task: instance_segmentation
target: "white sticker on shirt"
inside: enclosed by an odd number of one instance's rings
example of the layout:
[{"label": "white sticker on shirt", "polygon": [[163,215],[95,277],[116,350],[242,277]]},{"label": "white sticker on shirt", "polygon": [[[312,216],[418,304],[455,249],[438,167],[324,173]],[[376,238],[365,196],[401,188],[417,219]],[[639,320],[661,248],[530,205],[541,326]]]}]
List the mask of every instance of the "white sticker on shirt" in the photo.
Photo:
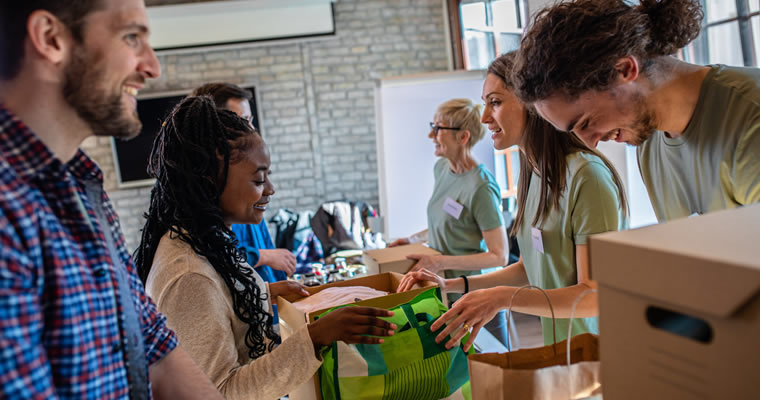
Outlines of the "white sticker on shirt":
[{"label": "white sticker on shirt", "polygon": [[444,202],[443,206],[443,210],[447,213],[453,217],[458,220],[464,207],[460,204],[451,198],[447,197]]},{"label": "white sticker on shirt", "polygon": [[532,227],[531,230],[531,236],[532,240],[533,248],[542,254],[544,254],[544,249],[542,239],[542,232],[539,228]]}]

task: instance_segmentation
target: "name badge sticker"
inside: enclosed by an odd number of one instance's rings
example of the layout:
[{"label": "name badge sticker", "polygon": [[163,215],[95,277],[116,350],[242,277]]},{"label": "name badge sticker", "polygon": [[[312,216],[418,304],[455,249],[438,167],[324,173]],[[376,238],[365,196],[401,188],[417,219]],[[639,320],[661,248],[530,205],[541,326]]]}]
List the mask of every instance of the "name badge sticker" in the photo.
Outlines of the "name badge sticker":
[{"label": "name badge sticker", "polygon": [[443,206],[443,210],[447,213],[453,217],[458,220],[464,207],[460,204],[451,198],[447,197],[444,202]]},{"label": "name badge sticker", "polygon": [[532,240],[533,248],[542,254],[544,254],[544,248],[542,240],[542,232],[539,228],[532,227],[531,230],[531,236]]}]

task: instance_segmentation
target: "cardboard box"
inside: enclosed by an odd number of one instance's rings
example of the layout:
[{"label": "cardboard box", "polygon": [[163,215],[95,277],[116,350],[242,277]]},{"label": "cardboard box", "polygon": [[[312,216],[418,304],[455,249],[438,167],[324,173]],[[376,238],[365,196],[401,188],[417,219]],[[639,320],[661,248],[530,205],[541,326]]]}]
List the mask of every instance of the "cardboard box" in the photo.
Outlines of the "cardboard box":
[{"label": "cardboard box", "polygon": [[[425,290],[436,285],[430,282],[425,282],[423,287],[402,293],[394,293],[404,275],[391,272],[336,282],[318,286],[305,288],[309,293],[313,294],[330,287],[364,286],[392,293],[388,295],[363,301],[352,303],[361,306],[389,309],[409,301]],[[309,322],[314,321],[316,317],[328,309],[317,310],[307,314],[299,310],[292,304],[302,297],[295,295],[290,295],[283,297],[277,297],[277,303],[281,334],[283,341],[301,327]],[[321,399],[318,377],[315,375],[312,379],[301,386],[288,397],[292,400],[316,400]]]},{"label": "cardboard box", "polygon": [[760,362],[760,205],[753,205],[629,231],[615,232],[592,236],[590,240],[590,261],[592,277],[599,283],[601,377],[604,399],[757,399]]},{"label": "cardboard box", "polygon": [[416,262],[415,260],[407,259],[407,256],[412,254],[435,255],[440,255],[441,253],[420,243],[414,243],[407,245],[364,251],[362,260],[367,267],[368,273],[373,274],[389,272],[396,272],[402,274],[406,273]]}]

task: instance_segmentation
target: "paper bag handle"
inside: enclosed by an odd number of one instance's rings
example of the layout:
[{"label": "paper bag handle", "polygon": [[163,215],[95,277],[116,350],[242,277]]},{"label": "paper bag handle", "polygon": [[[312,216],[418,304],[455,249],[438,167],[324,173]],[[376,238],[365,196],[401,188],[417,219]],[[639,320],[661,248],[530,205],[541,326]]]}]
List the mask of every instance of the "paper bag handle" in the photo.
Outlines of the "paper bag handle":
[{"label": "paper bag handle", "polygon": [[[552,304],[550,299],[546,292],[541,288],[537,286],[533,285],[526,285],[519,288],[514,292],[512,297],[511,297],[507,315],[507,332],[509,335],[510,331],[511,313],[514,299],[521,290],[526,289],[537,289],[543,294],[546,299],[550,309],[552,315],[553,335],[554,345],[553,350],[556,357],[556,327],[555,316]],[[507,358],[509,364],[509,354]]]},{"label": "paper bag handle", "polygon": [[577,305],[584,296],[591,293],[596,293],[599,291],[596,289],[588,289],[575,298],[572,306],[568,325],[567,346],[566,354],[567,358],[567,365],[570,366],[571,364],[571,356],[570,352],[571,346],[571,341],[572,335],[571,335],[575,310]]}]

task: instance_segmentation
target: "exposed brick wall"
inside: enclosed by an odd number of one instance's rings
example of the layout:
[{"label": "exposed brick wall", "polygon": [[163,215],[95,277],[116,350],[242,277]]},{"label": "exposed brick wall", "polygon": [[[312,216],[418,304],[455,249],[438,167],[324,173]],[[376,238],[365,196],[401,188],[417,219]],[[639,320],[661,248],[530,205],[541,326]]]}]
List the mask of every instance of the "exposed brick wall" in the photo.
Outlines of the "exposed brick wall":
[{"label": "exposed brick wall", "polygon": [[[200,51],[188,53],[158,55],[162,65],[162,77],[149,83],[143,93],[190,89],[208,81],[220,80],[255,85],[258,93],[261,130],[272,156],[272,179],[277,189],[270,208],[314,209],[326,201],[347,198],[378,204],[378,193],[375,130],[374,89],[377,78],[446,70],[448,66],[443,2],[439,0],[338,0],[335,4],[336,36],[317,39],[242,46],[234,49]],[[105,173],[106,186],[119,214],[129,250],[134,249],[139,242],[139,231],[143,223],[142,215],[147,209],[150,188],[117,190],[110,140],[103,138],[90,138],[82,146],[99,164]]]}]

